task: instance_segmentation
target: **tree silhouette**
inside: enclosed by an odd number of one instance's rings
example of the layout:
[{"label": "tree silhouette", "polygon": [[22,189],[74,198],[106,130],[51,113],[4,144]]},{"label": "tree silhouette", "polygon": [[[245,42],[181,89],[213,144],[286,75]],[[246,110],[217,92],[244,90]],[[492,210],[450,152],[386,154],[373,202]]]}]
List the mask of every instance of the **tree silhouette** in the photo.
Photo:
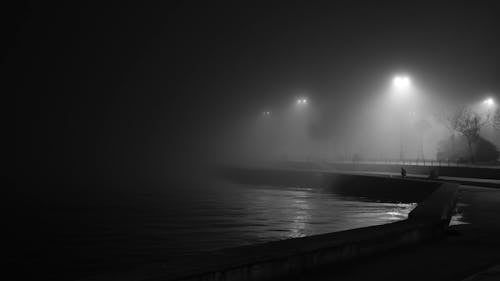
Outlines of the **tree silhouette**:
[{"label": "tree silhouette", "polygon": [[495,129],[500,130],[500,107],[498,107],[495,112],[494,116],[493,117],[492,124]]},{"label": "tree silhouette", "polygon": [[491,142],[481,137],[480,137],[478,141],[476,142],[474,152],[475,150],[475,155],[477,160],[480,161],[495,161],[499,158],[500,154],[500,153],[495,145]]},{"label": "tree silhouette", "polygon": [[[448,161],[446,160],[455,161],[459,161],[462,159],[466,159],[468,154],[470,153],[467,148],[467,141],[464,136],[458,135],[460,136],[451,136],[439,142],[438,146],[437,155],[437,160]],[[500,154],[496,146],[491,142],[481,137],[479,137],[473,147],[475,156],[477,161],[487,162],[496,161]],[[454,147],[457,144],[461,145],[458,149]]]},{"label": "tree silhouette", "polygon": [[474,155],[473,144],[479,140],[479,134],[482,127],[486,124],[488,120],[482,120],[481,116],[464,106],[458,108],[454,111],[448,117],[448,121],[452,129],[458,132],[465,137],[469,151],[470,155],[470,161],[474,163]]}]

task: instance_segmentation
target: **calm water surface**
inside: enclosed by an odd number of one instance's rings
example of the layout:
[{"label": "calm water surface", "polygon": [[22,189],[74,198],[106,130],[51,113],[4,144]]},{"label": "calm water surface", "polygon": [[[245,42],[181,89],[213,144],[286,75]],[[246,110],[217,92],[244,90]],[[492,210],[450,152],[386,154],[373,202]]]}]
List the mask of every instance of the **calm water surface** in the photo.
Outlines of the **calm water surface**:
[{"label": "calm water surface", "polygon": [[[219,182],[212,187],[185,190],[177,192],[145,191],[137,191],[131,196],[114,200],[95,198],[92,203],[63,205],[52,208],[45,225],[50,234],[44,242],[47,249],[60,249],[53,262],[60,265],[59,257],[64,256],[64,267],[75,273],[85,274],[158,261],[166,261],[180,255],[189,255],[220,248],[238,246],[306,236],[387,223],[405,219],[409,212],[417,205],[374,202],[367,201],[362,198],[344,197],[311,187],[290,187],[256,186]],[[43,248],[38,257],[45,260]]]}]

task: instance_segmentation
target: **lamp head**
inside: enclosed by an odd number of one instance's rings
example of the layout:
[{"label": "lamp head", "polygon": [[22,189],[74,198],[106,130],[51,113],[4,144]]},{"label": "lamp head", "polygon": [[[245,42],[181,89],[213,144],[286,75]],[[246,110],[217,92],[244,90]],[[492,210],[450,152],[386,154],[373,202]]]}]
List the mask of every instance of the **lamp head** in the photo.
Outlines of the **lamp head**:
[{"label": "lamp head", "polygon": [[394,77],[392,83],[393,81],[393,87],[398,90],[406,90],[410,88],[411,84],[411,79],[407,76],[401,75],[397,75],[399,76]]}]

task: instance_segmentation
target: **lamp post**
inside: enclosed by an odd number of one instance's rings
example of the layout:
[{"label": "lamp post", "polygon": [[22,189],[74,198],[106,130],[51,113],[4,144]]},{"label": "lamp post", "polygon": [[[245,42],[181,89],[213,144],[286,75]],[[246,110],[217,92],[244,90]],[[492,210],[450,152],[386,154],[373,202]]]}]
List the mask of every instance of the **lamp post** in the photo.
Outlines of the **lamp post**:
[{"label": "lamp post", "polygon": [[482,102],[484,106],[486,109],[486,122],[490,122],[493,128],[500,128],[499,110],[493,98],[489,97]]},{"label": "lamp post", "polygon": [[489,98],[484,99],[481,104],[481,113],[485,115],[486,121],[490,121],[490,118],[494,118],[494,112],[497,107],[495,102],[493,98],[491,97],[487,97]]},{"label": "lamp post", "polygon": [[297,144],[296,148],[298,157],[303,157],[305,161],[309,161],[310,156],[310,152],[309,147],[307,140],[306,126],[308,121],[309,101],[306,97],[302,96],[296,99],[294,108],[295,121],[293,126],[295,127],[295,136]]},{"label": "lamp post", "polygon": [[392,83],[392,88],[397,100],[400,102],[399,107],[400,105],[399,111],[403,113],[399,118],[400,126],[399,130],[400,146],[399,157],[400,155],[400,161],[403,161],[404,157],[403,132],[403,120],[406,115],[404,112],[406,112],[407,108],[403,107],[401,103],[405,100],[406,96],[409,94],[412,87],[411,79],[405,75],[398,75],[393,78]]}]

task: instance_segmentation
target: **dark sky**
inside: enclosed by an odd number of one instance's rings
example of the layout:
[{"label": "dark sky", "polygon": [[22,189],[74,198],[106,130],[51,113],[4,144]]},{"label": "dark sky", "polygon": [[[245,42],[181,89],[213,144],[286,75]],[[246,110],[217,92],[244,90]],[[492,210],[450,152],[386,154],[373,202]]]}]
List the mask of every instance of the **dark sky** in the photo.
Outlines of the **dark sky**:
[{"label": "dark sky", "polygon": [[175,166],[189,167],[199,158],[211,158],[217,137],[266,106],[279,104],[299,91],[307,91],[315,100],[330,104],[346,102],[360,97],[367,87],[394,70],[402,70],[417,74],[431,87],[448,95],[479,97],[484,91],[500,93],[500,8],[494,1],[451,1],[439,4],[434,2],[412,4],[402,1],[369,4],[365,1],[334,2],[327,5],[293,1],[276,4],[235,1],[228,3],[196,3],[192,1],[164,1],[159,5],[141,3],[87,4],[50,4],[38,2],[5,8],[8,43],[4,58],[8,81],[15,95],[16,169],[18,177],[77,180],[106,176],[124,177],[133,174],[166,173],[175,174]]}]

